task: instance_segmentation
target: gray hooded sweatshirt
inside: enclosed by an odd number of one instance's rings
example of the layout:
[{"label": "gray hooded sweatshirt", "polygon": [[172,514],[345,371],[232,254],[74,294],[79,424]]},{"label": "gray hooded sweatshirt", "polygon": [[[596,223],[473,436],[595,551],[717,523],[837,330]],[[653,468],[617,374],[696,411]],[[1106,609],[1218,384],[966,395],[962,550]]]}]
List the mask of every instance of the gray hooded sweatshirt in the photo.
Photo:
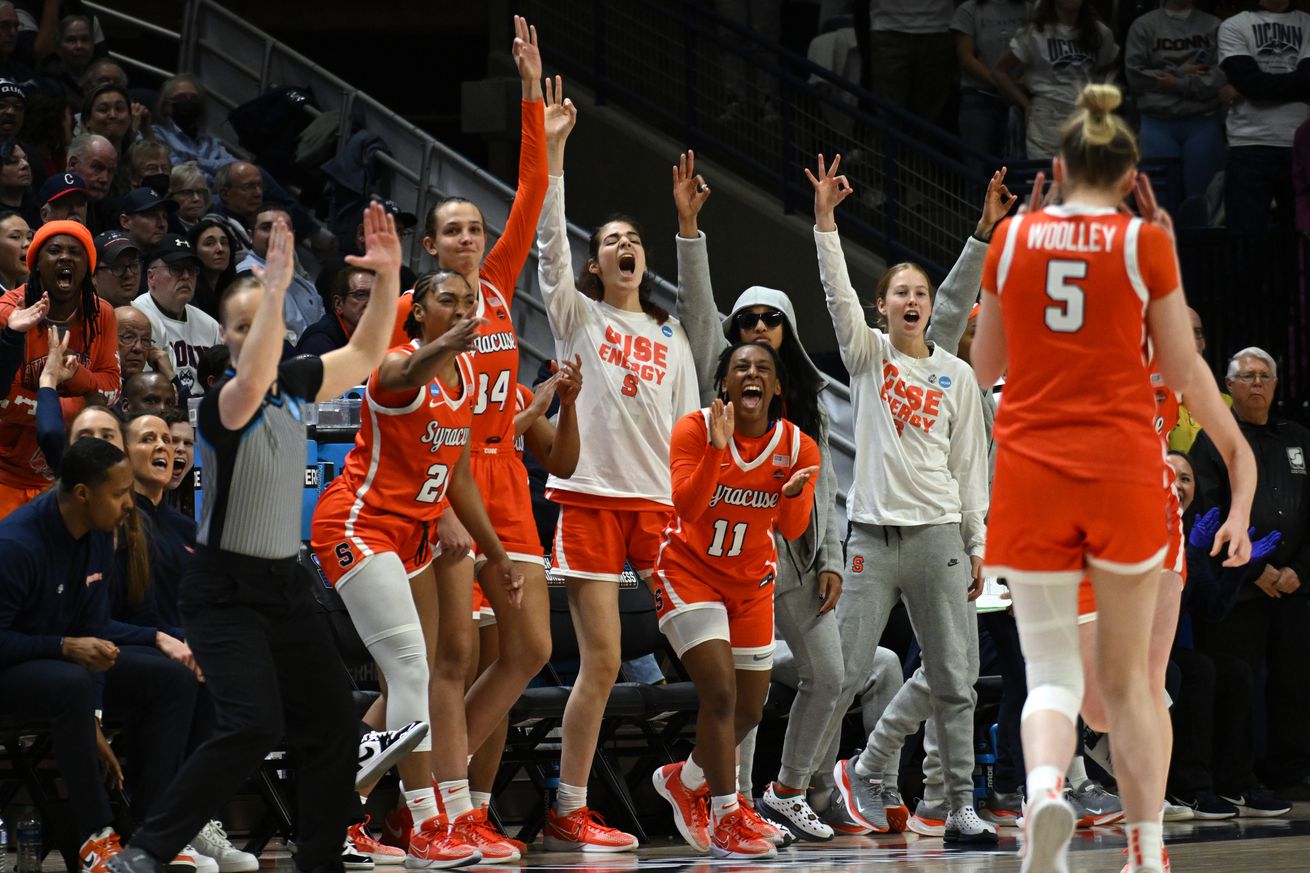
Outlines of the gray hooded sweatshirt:
[{"label": "gray hooded sweatshirt", "polygon": [[[706,236],[702,231],[695,240],[676,236],[679,280],[677,314],[690,344],[697,373],[701,402],[707,406],[715,398],[714,373],[719,356],[728,347],[733,315],[749,306],[766,305],[783,312],[792,338],[798,337],[793,306],[784,291],[754,285],[739,296],[727,318],[721,320],[713,295],[709,269]],[[825,405],[819,401],[820,433],[816,441],[821,453],[821,471],[815,485],[814,500],[809,526],[801,538],[788,542],[778,536],[779,574],[775,584],[776,595],[799,587],[823,572],[843,573],[844,563],[837,512],[837,482],[828,439],[829,423]],[[824,388],[828,381],[797,341],[797,348],[808,371],[805,375]]]}]

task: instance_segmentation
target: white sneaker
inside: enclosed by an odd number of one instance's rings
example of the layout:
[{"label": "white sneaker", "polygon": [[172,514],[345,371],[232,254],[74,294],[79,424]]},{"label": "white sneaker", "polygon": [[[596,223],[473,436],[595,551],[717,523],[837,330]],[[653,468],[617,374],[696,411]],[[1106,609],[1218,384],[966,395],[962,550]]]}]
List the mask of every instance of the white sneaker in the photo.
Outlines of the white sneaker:
[{"label": "white sneaker", "polygon": [[1162,812],[1162,821],[1167,822],[1178,822],[1192,820],[1196,817],[1193,809],[1185,805],[1171,803],[1167,798],[1164,802]]},{"label": "white sneaker", "polygon": [[994,825],[981,819],[973,806],[969,804],[953,810],[947,818],[943,836],[946,843],[996,845],[998,840],[996,829]]},{"label": "white sneaker", "polygon": [[196,873],[220,873],[220,868],[216,860],[209,856],[197,850],[195,846],[189,844],[182,850],[180,854],[192,857],[195,862],[195,867]]},{"label": "white sneaker", "polygon": [[785,829],[799,839],[816,842],[831,840],[835,831],[815,813],[808,803],[803,792],[795,797],[783,798],[777,795],[774,789],[774,784],[770,783],[757,804],[757,811],[761,816],[775,825]]},{"label": "white sneaker", "polygon": [[259,859],[254,855],[237,849],[229,840],[221,822],[214,820],[208,822],[199,834],[193,839],[192,844],[201,855],[213,860],[217,865],[214,871],[209,871],[199,868],[197,873],[252,873],[259,870]]},{"label": "white sneaker", "polygon": [[1024,840],[1021,873],[1068,873],[1067,854],[1068,846],[1074,830],[1076,815],[1074,808],[1064,797],[1062,792],[1045,792],[1030,802],[1025,811],[1023,828]]},{"label": "white sneaker", "polygon": [[359,754],[355,784],[357,790],[375,784],[384,773],[414,749],[428,733],[429,728],[425,722],[415,721],[395,731],[370,731],[360,739]]}]

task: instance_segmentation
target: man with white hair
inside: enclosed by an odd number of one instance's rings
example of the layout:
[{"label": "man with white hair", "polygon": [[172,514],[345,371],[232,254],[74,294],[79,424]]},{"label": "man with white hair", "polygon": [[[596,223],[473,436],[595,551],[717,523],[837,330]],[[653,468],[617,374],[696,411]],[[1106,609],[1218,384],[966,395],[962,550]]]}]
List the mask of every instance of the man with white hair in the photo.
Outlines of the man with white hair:
[{"label": "man with white hair", "polygon": [[[1198,646],[1213,657],[1235,657],[1247,663],[1255,677],[1265,676],[1265,758],[1256,765],[1259,776],[1285,800],[1310,800],[1310,633],[1310,483],[1306,462],[1310,451],[1310,429],[1271,414],[1278,373],[1276,360],[1260,347],[1246,347],[1231,357],[1226,374],[1235,417],[1256,458],[1259,478],[1249,520],[1256,538],[1276,531],[1282,536],[1274,551],[1247,567],[1229,613],[1221,622],[1195,621]],[[1201,511],[1216,505],[1226,514],[1230,499],[1226,466],[1208,435],[1202,430],[1190,452],[1196,477],[1196,501]],[[1227,798],[1241,809],[1244,798]]]},{"label": "man with white hair", "polygon": [[94,202],[103,200],[108,194],[118,165],[118,153],[109,140],[99,134],[85,133],[74,138],[68,147],[66,169],[81,176],[85,182],[90,199]]}]

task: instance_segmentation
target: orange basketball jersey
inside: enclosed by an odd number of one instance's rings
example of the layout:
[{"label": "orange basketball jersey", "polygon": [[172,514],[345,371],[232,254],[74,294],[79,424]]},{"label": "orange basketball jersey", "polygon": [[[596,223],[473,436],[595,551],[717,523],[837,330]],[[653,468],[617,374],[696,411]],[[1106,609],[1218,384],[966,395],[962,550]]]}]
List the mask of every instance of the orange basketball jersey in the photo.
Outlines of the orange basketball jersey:
[{"label": "orange basketball jersey", "polygon": [[669,447],[675,511],[664,532],[657,563],[657,572],[703,580],[714,578],[762,587],[776,576],[777,554],[773,533],[775,528],[788,540],[800,536],[808,524],[813,498],[813,476],[798,497],[785,498],[780,491],[796,469],[820,464],[818,446],[794,424],[780,419],[760,438],[734,437],[723,450],[709,444],[708,408],[686,414],[676,422]]},{"label": "orange basketball jersey", "polygon": [[[469,400],[473,369],[469,354],[457,357],[459,384],[449,387],[436,378],[400,407],[390,403],[401,398],[384,396],[377,385],[378,370],[371,375],[365,389],[364,413],[354,446],[345,459],[342,475],[355,493],[357,506],[363,506],[424,522],[433,521],[442,514],[448,477],[469,442],[471,417]],[[391,350],[408,355],[418,350],[417,340]]]},{"label": "orange basketball jersey", "polygon": [[1085,478],[1161,485],[1161,449],[1155,426],[1156,406],[1148,370],[1146,314],[1148,303],[1180,289],[1178,263],[1170,238],[1160,227],[1111,209],[1066,205],[1020,215],[1001,224],[991,243],[984,266],[983,291],[999,296],[1008,351],[1005,392],[997,414],[994,435],[999,448],[1027,456],[1065,474]]}]

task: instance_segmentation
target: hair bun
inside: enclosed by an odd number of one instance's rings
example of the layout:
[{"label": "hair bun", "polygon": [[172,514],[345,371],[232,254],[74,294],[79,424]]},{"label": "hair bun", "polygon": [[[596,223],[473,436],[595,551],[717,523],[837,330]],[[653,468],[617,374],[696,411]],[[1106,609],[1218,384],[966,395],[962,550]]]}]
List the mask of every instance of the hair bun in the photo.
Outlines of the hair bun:
[{"label": "hair bun", "polygon": [[1118,87],[1110,84],[1090,83],[1081,90],[1076,102],[1077,107],[1085,110],[1095,119],[1105,118],[1122,104],[1122,93]]}]

